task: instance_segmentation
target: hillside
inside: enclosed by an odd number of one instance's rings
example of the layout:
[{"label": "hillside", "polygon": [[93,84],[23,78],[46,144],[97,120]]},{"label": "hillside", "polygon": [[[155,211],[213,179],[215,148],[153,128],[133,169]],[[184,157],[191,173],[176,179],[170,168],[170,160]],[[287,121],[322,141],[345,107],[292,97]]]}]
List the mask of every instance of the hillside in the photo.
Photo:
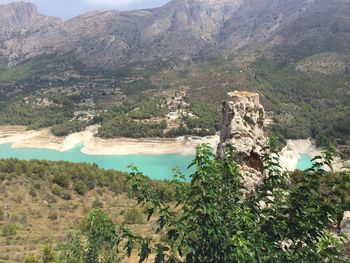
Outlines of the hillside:
[{"label": "hillside", "polygon": [[[204,257],[224,259],[219,262],[231,262],[241,257],[240,251],[247,253],[241,262],[256,262],[264,257],[265,262],[280,262],[282,258],[290,257],[290,262],[299,262],[306,258],[305,262],[319,262],[326,258],[331,258],[338,262],[348,262],[349,250],[348,243],[343,245],[330,229],[338,230],[344,211],[349,209],[349,172],[335,174],[326,172],[314,166],[312,171],[282,174],[276,166],[274,159],[269,159],[267,172],[274,175],[263,180],[262,185],[256,187],[249,198],[243,197],[247,190],[236,163],[216,160],[210,148],[202,144],[195,159],[196,172],[191,178],[193,184],[179,183],[154,182],[137,173],[130,176],[118,172],[98,169],[95,165],[75,164],[64,162],[0,160],[0,262],[12,263],[17,262],[47,262],[80,262],[84,256],[84,261],[89,262],[90,256],[101,257],[101,262],[137,262],[140,255],[147,262],[166,262],[167,255],[189,253],[193,247]],[[120,258],[125,250],[130,250],[132,257],[109,261],[108,256]],[[250,245],[242,248],[231,241],[237,237]],[[293,242],[289,245],[281,245],[286,237]],[[119,231],[125,227],[129,229],[121,237]],[[218,253],[220,247],[227,249],[227,253]],[[215,243],[204,250],[202,244]],[[271,209],[261,204],[266,202],[270,203]],[[159,254],[164,251],[166,255],[159,260]],[[110,232],[119,239],[113,239],[106,231]],[[265,247],[270,247],[271,253],[266,254]],[[301,247],[296,246],[299,242],[306,245]],[[172,244],[172,249],[168,249],[167,244]],[[185,262],[179,258],[176,262]]]},{"label": "hillside", "polygon": [[[76,229],[77,224],[93,209],[103,209],[107,211],[115,223],[128,225],[135,233],[153,237],[152,228],[155,224],[154,220],[146,225],[146,214],[147,206],[142,209],[136,207],[136,201],[130,191],[130,187],[126,182],[126,174],[114,171],[107,171],[99,169],[94,165],[78,164],[73,164],[62,162],[0,160],[0,183],[1,187],[0,196],[0,262],[24,262],[27,257],[34,253],[39,255],[46,244],[57,244],[65,240],[70,232]],[[168,183],[158,182],[151,182],[154,191],[160,193],[167,201],[172,200],[173,196],[171,188]]]}]

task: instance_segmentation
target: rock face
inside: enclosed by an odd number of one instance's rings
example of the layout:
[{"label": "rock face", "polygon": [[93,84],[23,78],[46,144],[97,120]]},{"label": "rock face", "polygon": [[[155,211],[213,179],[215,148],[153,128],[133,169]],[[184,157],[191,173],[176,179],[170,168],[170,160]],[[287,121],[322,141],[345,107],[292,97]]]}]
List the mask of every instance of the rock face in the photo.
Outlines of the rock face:
[{"label": "rock face", "polygon": [[217,154],[219,158],[223,157],[226,146],[233,146],[238,150],[239,159],[244,175],[251,177],[254,183],[262,177],[263,164],[260,157],[260,152],[266,141],[263,131],[264,117],[264,110],[259,100],[259,94],[251,92],[242,92],[237,91],[228,93],[228,99],[223,103],[222,118],[222,125],[220,142],[218,146]]},{"label": "rock face", "polygon": [[[348,50],[350,21],[350,1],[338,0],[206,0],[173,0],[161,7],[145,10],[123,12],[116,10],[90,12],[65,21],[39,14],[35,5],[25,2],[17,2],[0,6],[0,57],[9,67],[46,56],[62,58],[66,61],[79,62],[86,66],[108,68],[121,67],[131,65],[153,63],[166,64],[190,62],[218,56],[226,57],[243,48],[251,49],[257,46],[270,46],[272,53],[285,54],[294,47],[296,57],[291,59],[297,61],[305,56],[326,51],[341,51]],[[305,55],[304,50],[311,50]]]},{"label": "rock face", "polygon": [[346,211],[344,214],[344,216],[340,226],[341,227],[341,231],[344,233],[350,234],[350,211]]}]

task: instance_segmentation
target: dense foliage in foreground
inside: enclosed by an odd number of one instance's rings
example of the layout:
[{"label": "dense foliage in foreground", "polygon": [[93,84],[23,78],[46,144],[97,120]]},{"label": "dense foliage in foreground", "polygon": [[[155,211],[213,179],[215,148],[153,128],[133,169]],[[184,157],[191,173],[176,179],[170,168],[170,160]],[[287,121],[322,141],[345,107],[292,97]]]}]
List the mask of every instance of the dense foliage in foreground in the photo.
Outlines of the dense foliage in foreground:
[{"label": "dense foliage in foreground", "polygon": [[[154,262],[301,262],[349,262],[344,258],[343,251],[344,237],[330,232],[345,209],[350,207],[343,198],[329,198],[330,196],[337,197],[336,184],[327,191],[322,191],[328,175],[324,168],[330,166],[333,156],[332,150],[315,158],[313,167],[306,172],[291,184],[289,174],[282,171],[276,154],[270,154],[268,147],[263,158],[267,178],[253,191],[249,193],[242,183],[243,178],[233,150],[229,149],[224,160],[216,160],[209,146],[203,145],[197,149],[197,154],[192,164],[197,170],[191,177],[191,187],[187,188],[179,181],[181,175],[177,176],[172,183],[178,199],[175,206],[165,201],[151,189],[142,174],[135,168],[128,180],[137,196],[140,206],[148,205],[149,218],[156,215],[158,224],[156,231],[162,237],[160,241],[133,235],[130,231],[123,226],[115,225],[106,213],[100,210],[94,210],[88,215],[75,235],[71,235],[68,242],[58,247],[57,253],[50,247],[44,250],[43,258],[50,258],[49,262],[120,262],[123,257],[129,257],[135,249],[139,251],[139,262],[143,262],[151,256]],[[350,173],[343,173],[341,181],[350,187]],[[27,263],[41,262],[33,256],[27,259]]]}]

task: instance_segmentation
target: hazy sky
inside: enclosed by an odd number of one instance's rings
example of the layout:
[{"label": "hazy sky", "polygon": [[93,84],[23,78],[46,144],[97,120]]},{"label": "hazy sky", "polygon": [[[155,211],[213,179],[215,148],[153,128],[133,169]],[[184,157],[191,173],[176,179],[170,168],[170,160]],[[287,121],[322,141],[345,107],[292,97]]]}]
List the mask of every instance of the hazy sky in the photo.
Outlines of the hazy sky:
[{"label": "hazy sky", "polygon": [[[30,0],[29,2],[35,3],[38,6],[40,13],[53,16],[60,17],[66,19],[80,14],[88,11],[102,9],[111,9],[130,10],[156,7],[160,6],[169,1],[170,0]],[[16,0],[0,0],[0,4],[13,2]]]}]

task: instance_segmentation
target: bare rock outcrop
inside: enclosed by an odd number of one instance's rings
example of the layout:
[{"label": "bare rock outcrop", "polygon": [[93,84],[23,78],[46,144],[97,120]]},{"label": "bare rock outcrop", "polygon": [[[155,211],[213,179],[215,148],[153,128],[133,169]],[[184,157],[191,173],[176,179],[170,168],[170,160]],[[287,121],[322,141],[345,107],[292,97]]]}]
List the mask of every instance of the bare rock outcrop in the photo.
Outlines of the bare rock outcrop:
[{"label": "bare rock outcrop", "polygon": [[[323,7],[327,1],[301,0],[172,0],[161,7],[135,11],[124,11],[110,10],[90,12],[65,21],[40,14],[34,4],[21,1],[0,6],[0,62],[5,63],[10,67],[36,59],[57,58],[73,65],[77,62],[84,66],[110,69],[143,64],[162,65],[173,65],[204,60],[209,58],[226,57],[242,49],[268,44],[271,47],[280,43],[303,43],[305,38],[314,43],[315,36],[326,43],[325,47],[342,45],[344,50],[348,48],[349,37],[344,35],[348,27],[348,16],[350,5],[340,0]],[[319,10],[333,16],[323,31],[325,21],[319,22]],[[294,29],[295,21],[305,21],[298,18],[304,14],[310,23],[298,23],[298,30]],[[330,28],[337,42],[333,45],[329,45],[330,38],[328,33],[319,34],[322,32],[329,32]],[[320,5],[314,13],[313,18],[309,18],[310,11],[314,10],[313,3]],[[320,30],[314,31],[314,20],[320,23]],[[335,23],[341,27],[338,31],[333,29]],[[289,34],[294,36],[290,42]],[[337,34],[341,34],[341,42]]]},{"label": "bare rock outcrop", "polygon": [[340,225],[341,229],[342,232],[350,235],[350,211],[346,211],[344,214],[343,220],[342,221]]},{"label": "bare rock outcrop", "polygon": [[223,158],[226,147],[233,146],[237,149],[240,163],[242,167],[242,170],[246,178],[246,183],[248,186],[258,183],[262,177],[263,167],[260,152],[266,141],[263,130],[264,118],[264,110],[260,102],[258,93],[236,91],[234,92],[228,93],[228,99],[224,102],[222,112],[222,124],[220,141],[217,152],[218,158]]}]

